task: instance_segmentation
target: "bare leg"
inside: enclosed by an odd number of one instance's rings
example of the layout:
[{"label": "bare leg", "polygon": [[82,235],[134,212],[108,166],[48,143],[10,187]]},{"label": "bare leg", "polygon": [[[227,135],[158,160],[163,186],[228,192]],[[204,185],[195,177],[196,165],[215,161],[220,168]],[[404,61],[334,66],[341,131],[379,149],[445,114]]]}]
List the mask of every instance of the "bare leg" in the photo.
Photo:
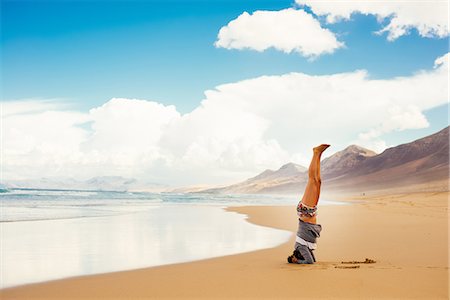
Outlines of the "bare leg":
[{"label": "bare leg", "polygon": [[[302,198],[301,203],[309,207],[315,207],[319,200],[321,184],[320,167],[321,154],[331,145],[323,144],[313,149],[313,157],[310,164],[308,172],[308,180],[303,197]],[[296,241],[294,253],[287,258],[289,263],[296,263],[307,264],[314,263],[315,259],[311,249],[308,249],[305,245],[301,245]],[[316,224],[316,216],[311,216],[307,214],[300,214],[300,218],[303,222]],[[296,236],[302,238],[302,237],[298,235],[302,230],[303,223],[299,221],[299,228]],[[310,242],[315,242],[315,240],[310,240]]]},{"label": "bare leg", "polygon": [[[313,149],[313,157],[310,164],[308,172],[308,180],[303,197],[302,198],[301,203],[309,207],[316,207],[319,200],[321,184],[320,167],[321,154],[331,145],[323,144]],[[295,248],[297,249],[287,259],[289,263],[296,263],[307,264],[314,263],[315,259],[311,249],[308,249],[309,246],[301,245],[296,241]],[[316,224],[316,216],[311,216],[307,214],[300,214],[300,218],[303,222]],[[303,223],[299,221],[299,226],[297,237],[302,238],[302,237],[298,235],[303,229]],[[310,242],[315,242],[315,240],[310,240]],[[316,234],[319,235],[320,231]]]},{"label": "bare leg", "polygon": [[[315,207],[318,202],[320,194],[321,183],[320,168],[320,161],[322,153],[331,145],[323,144],[313,149],[314,154],[309,167],[308,174],[308,180],[303,197],[301,201],[304,204],[310,207]],[[300,218],[304,221],[311,223],[316,223],[316,218],[304,216],[305,217]]]}]

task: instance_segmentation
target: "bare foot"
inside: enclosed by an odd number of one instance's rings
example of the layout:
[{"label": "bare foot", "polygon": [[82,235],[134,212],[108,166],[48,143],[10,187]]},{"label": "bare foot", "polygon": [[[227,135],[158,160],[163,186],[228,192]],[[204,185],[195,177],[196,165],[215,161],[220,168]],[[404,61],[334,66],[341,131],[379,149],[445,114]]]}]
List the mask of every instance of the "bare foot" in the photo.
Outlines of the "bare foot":
[{"label": "bare foot", "polygon": [[316,153],[321,153],[325,151],[329,146],[330,148],[330,145],[328,144],[322,144],[318,146],[314,148],[313,147],[313,151]]}]

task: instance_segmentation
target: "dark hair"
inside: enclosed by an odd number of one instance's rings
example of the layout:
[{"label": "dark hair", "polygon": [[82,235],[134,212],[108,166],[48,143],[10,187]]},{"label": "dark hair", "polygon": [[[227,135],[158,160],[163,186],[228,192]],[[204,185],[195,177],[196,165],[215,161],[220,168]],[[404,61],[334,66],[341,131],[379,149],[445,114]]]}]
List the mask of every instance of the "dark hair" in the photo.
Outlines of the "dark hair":
[{"label": "dark hair", "polygon": [[304,260],[305,259],[298,250],[294,250],[293,254],[296,258],[300,260]]},{"label": "dark hair", "polygon": [[299,260],[304,260],[304,258],[298,250],[294,250],[292,255],[287,258],[288,263],[293,263],[292,258],[294,256]]}]

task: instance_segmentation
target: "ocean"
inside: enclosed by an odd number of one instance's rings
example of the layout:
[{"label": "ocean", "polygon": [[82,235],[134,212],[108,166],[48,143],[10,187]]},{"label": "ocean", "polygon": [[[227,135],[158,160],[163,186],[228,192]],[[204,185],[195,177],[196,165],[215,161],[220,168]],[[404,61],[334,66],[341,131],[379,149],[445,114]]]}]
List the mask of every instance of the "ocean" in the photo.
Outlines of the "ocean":
[{"label": "ocean", "polygon": [[124,214],[141,211],[143,209],[173,204],[206,205],[210,206],[253,205],[293,204],[296,200],[288,197],[257,196],[251,195],[239,196],[196,194],[129,192],[54,190],[17,189],[13,189],[7,192],[0,193],[0,198],[2,209],[0,221],[4,222],[55,219],[107,216]]},{"label": "ocean", "polygon": [[[292,233],[286,231],[254,225],[245,221],[246,216],[226,211],[222,208],[229,206],[256,205],[296,205],[298,201],[295,197],[250,195],[224,195],[90,191],[37,190],[31,189],[13,189],[6,192],[0,193],[1,273],[0,287],[2,288],[69,277],[103,273],[184,262],[240,253],[274,247],[288,240]],[[332,201],[321,200],[321,205],[340,204]]]}]

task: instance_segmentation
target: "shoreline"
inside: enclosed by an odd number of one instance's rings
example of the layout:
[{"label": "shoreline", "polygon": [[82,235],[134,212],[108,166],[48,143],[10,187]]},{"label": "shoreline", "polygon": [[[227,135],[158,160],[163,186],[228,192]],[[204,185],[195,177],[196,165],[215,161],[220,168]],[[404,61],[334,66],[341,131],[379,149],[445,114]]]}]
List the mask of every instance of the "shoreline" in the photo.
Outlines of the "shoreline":
[{"label": "shoreline", "polygon": [[[289,206],[243,206],[227,207],[227,211],[245,214],[249,223],[291,231],[292,235],[289,241],[273,248],[191,262],[127,271],[77,277],[14,287],[0,290],[1,299],[43,298],[48,299],[91,299],[103,297],[114,299],[137,298],[197,298],[202,297],[218,299],[223,298],[296,298],[301,297],[342,298],[424,298],[447,299],[449,294],[448,287],[448,204],[449,192],[402,194],[347,198],[352,205],[321,206],[318,221],[324,227],[316,254],[319,263],[312,265],[288,265],[285,258],[292,253],[297,221],[295,210]],[[374,259],[376,264],[357,264],[357,268],[342,268],[341,261],[364,261],[365,258]],[[298,288],[306,285],[308,289]]]},{"label": "shoreline", "polygon": [[134,206],[130,209],[120,208],[124,212],[119,215],[89,217],[74,219],[50,219],[43,221],[2,223],[2,243],[1,288],[10,288],[36,283],[42,283],[54,280],[132,270],[200,260],[274,247],[288,240],[290,232],[258,226],[245,221],[245,215],[225,211],[222,207],[202,205],[157,205],[150,209],[146,207],[138,211]]}]

